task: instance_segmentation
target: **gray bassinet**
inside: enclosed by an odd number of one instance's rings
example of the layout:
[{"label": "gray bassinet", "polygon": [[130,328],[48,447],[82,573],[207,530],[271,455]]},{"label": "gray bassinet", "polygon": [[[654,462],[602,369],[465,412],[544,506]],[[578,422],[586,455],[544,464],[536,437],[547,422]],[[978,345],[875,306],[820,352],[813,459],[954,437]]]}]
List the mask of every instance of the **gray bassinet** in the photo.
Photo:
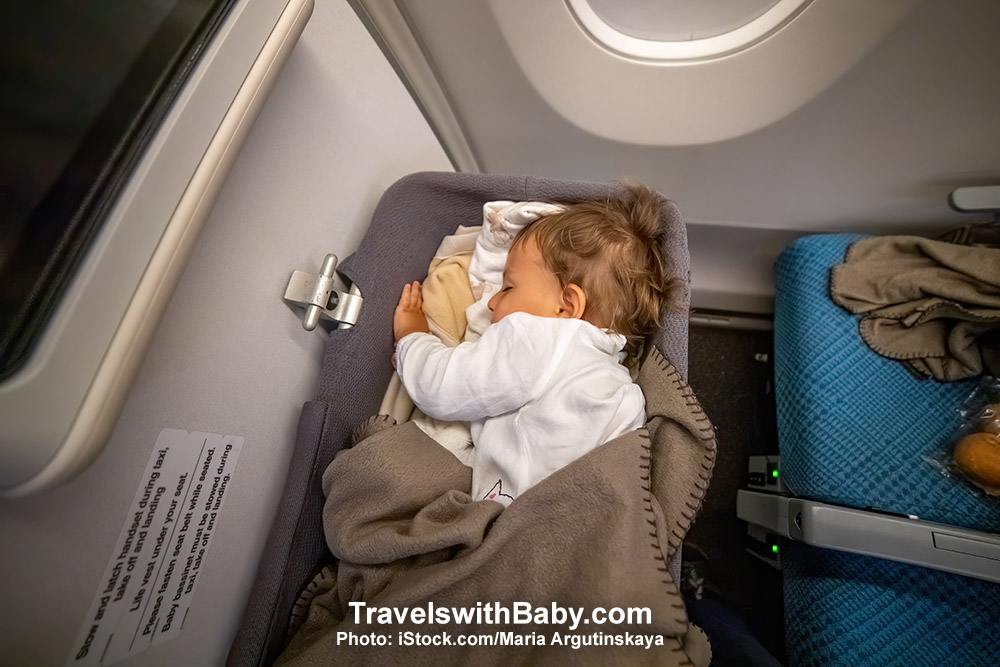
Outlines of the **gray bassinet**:
[{"label": "gray bassinet", "polygon": [[[286,642],[291,611],[301,592],[323,565],[333,560],[325,542],[321,523],[324,504],[321,478],[325,469],[361,422],[377,411],[393,371],[389,361],[393,353],[392,316],[403,283],[424,277],[429,263],[442,238],[460,226],[480,224],[484,202],[495,200],[569,202],[585,198],[620,196],[619,186],[518,176],[445,173],[418,173],[399,180],[383,194],[359,249],[341,264],[340,273],[360,289],[364,301],[355,327],[330,331],[316,399],[304,404],[298,428],[297,440],[281,503],[264,550],[244,618],[228,657],[229,665],[263,665],[272,663]],[[664,199],[664,220],[669,258],[684,286],[681,297],[685,307],[666,315],[653,343],[684,377],[687,371],[689,259],[685,226],[675,205]]]}]

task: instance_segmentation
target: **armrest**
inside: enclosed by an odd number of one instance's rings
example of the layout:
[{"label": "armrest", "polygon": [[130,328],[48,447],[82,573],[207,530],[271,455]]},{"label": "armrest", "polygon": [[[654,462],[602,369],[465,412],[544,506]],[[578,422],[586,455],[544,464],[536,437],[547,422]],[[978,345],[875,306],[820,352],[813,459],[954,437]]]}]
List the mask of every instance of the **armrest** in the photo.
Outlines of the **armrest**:
[{"label": "armrest", "polygon": [[740,519],[765,528],[777,534],[815,546],[899,561],[1000,583],[1000,535],[951,526],[910,517],[856,509],[773,494],[739,490],[737,497],[737,514]]}]

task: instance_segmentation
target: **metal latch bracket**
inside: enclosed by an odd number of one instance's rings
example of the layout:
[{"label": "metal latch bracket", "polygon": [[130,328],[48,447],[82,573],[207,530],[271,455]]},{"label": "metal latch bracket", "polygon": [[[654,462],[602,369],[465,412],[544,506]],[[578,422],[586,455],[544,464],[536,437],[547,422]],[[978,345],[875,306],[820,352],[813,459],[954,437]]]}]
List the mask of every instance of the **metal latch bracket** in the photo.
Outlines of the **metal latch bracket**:
[{"label": "metal latch bracket", "polygon": [[305,308],[303,319],[303,329],[313,330],[322,319],[333,321],[344,327],[352,326],[357,322],[361,305],[363,300],[358,289],[353,286],[348,294],[335,288],[335,272],[339,259],[333,254],[328,254],[324,259],[319,274],[295,270],[288,281],[284,296],[285,301]]}]

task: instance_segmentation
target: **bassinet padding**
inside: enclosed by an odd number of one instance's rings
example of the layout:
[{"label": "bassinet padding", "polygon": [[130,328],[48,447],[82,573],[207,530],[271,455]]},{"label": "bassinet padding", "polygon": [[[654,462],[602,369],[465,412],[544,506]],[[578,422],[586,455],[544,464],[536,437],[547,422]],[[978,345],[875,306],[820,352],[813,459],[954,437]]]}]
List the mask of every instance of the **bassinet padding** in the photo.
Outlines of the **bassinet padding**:
[{"label": "bassinet padding", "polygon": [[[367,417],[377,412],[393,370],[389,362],[393,353],[392,316],[403,283],[423,278],[440,240],[461,225],[479,224],[484,203],[495,200],[571,202],[582,199],[620,196],[623,191],[618,185],[576,182],[521,176],[424,172],[402,178],[385,191],[359,249],[341,264],[339,271],[361,290],[364,301],[356,326],[330,331],[316,399],[304,404],[285,490],[265,548],[244,617],[228,657],[228,665],[270,665],[284,646],[290,613],[301,591],[330,557],[324,538],[321,519],[324,501],[320,477],[336,453],[346,444],[352,431]],[[668,257],[684,286],[680,307],[665,316],[662,329],[653,342],[685,377],[687,369],[687,317],[689,265],[686,230],[679,212],[671,202],[664,202]]]}]

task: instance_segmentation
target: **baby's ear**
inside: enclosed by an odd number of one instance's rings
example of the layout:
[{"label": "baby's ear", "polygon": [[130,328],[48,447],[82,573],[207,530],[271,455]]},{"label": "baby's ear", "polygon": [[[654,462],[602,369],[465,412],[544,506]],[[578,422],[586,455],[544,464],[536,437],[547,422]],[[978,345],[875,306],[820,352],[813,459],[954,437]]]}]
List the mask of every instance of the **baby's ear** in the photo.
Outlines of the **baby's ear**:
[{"label": "baby's ear", "polygon": [[584,313],[586,309],[586,296],[582,289],[577,284],[570,284],[562,289],[560,300],[560,304],[558,316],[565,318],[582,319]]}]

